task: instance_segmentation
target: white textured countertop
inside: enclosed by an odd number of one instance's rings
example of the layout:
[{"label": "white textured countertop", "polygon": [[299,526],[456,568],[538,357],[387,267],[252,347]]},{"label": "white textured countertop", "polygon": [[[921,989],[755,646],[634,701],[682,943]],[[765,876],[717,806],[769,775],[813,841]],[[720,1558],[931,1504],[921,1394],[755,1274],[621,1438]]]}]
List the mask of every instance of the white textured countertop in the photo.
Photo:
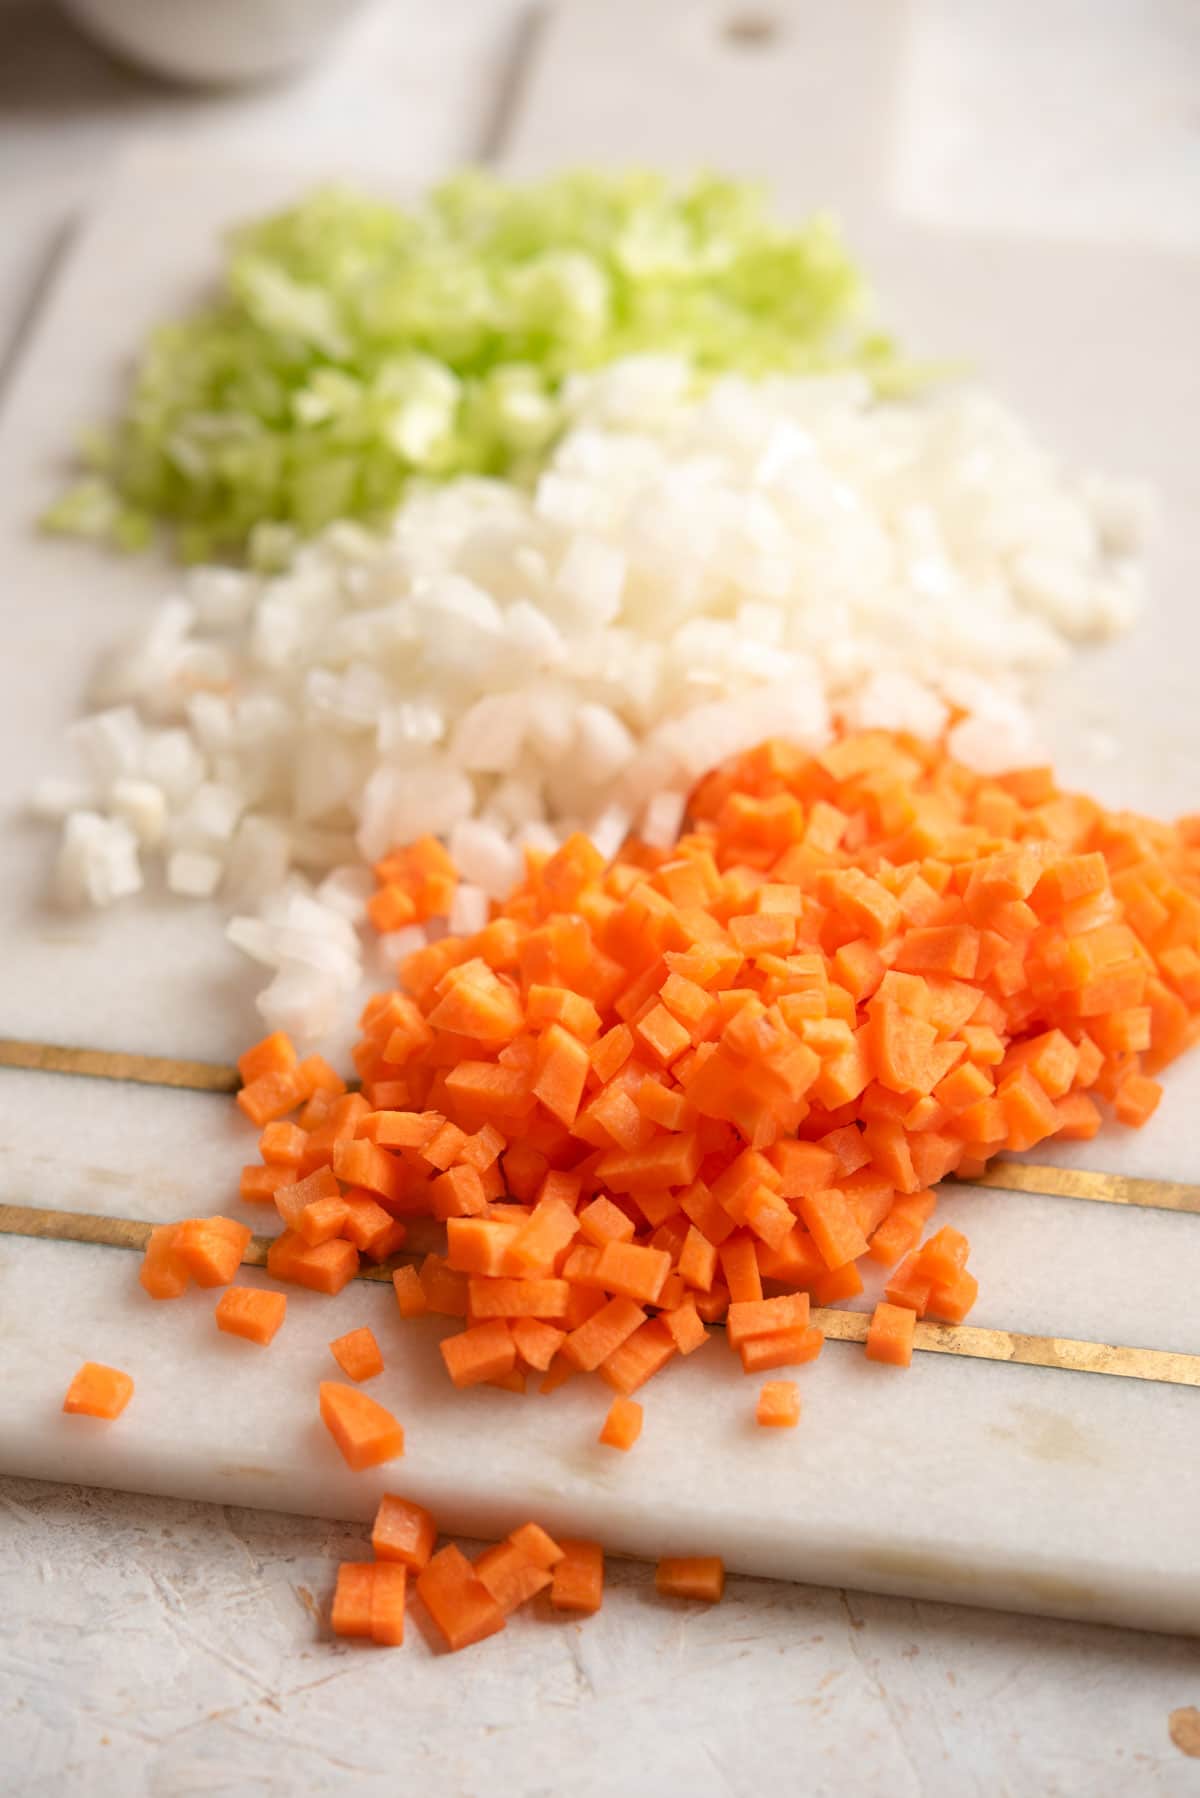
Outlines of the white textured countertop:
[{"label": "white textured countertop", "polygon": [[[745,1580],[732,1581],[722,1607],[686,1610],[656,1602],[647,1569],[613,1564],[604,1614],[582,1626],[528,1616],[462,1660],[434,1655],[413,1616],[408,1647],[393,1654],[330,1641],[324,1618],[338,1560],[357,1556],[362,1537],[352,1526],[11,1480],[0,1482],[0,1790],[7,1795],[368,1794],[688,1794],[688,1798],[755,1798],[764,1789],[909,1798],[1200,1793],[1200,1765],[1171,1740],[1170,1713],[1200,1703],[1200,1645],[1180,1640]],[[294,85],[235,95],[183,95],[116,67],[75,37],[45,0],[0,0],[0,368],[69,220],[103,177],[105,157],[135,133],[231,137],[315,149],[379,143],[417,183],[497,142],[528,33],[520,0],[387,0],[352,29],[328,67]],[[1120,182],[1096,174],[1104,149],[1066,122],[1056,141],[1077,224],[1110,208],[1157,244],[1194,243],[1200,122],[1196,66],[1167,55],[1182,7],[1106,0],[1089,8],[1090,34],[1076,0],[1033,9],[1021,2],[1020,20],[1045,19],[1032,64],[1042,140],[1062,47],[1076,41],[1099,77],[1133,39],[1132,16],[1154,16],[1156,49],[1130,64],[1129,111],[1112,121],[1123,145]],[[1034,212],[1039,229],[1063,229],[1062,209],[1014,150],[1014,61],[1000,53],[995,11],[979,1],[921,6],[911,89],[924,114],[899,177],[915,210],[936,221],[979,202],[997,224]],[[740,23],[729,54],[747,54],[763,19],[803,20],[804,5],[776,3],[725,7]],[[1165,94],[1170,126],[1148,139],[1138,121]],[[691,23],[706,7],[663,1]]]}]

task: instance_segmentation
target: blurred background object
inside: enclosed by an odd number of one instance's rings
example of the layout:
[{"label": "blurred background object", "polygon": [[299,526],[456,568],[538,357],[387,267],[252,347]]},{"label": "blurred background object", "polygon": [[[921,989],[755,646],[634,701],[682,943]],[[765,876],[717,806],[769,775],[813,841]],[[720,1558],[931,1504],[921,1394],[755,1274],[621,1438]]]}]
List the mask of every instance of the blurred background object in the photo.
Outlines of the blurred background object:
[{"label": "blurred background object", "polygon": [[354,15],[375,0],[61,0],[66,11],[81,28],[108,50],[154,73],[192,84],[234,84],[281,76],[306,65],[323,52]]}]

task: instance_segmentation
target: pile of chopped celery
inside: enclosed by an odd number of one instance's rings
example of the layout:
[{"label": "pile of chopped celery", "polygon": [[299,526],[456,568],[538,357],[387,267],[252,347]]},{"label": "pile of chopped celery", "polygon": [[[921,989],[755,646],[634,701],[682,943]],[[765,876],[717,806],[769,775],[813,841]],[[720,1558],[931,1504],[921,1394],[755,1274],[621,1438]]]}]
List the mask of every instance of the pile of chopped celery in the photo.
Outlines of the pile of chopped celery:
[{"label": "pile of chopped celery", "polygon": [[528,476],[560,430],[559,388],[568,374],[635,353],[666,351],[689,358],[699,374],[732,368],[750,373],[855,366],[884,382],[900,371],[893,346],[866,325],[864,288],[832,222],[817,216],[797,229],[775,218],[757,188],[707,175],[679,188],[660,174],[574,172],[522,187],[472,172],[444,184],[414,211],[346,189],[318,191],[287,211],[231,235],[220,295],[193,314],[155,329],[141,355],[127,412],[109,433],[92,435],[81,452],[90,472],[47,515],[49,527],[138,547],[161,522],[175,526],[178,551],[189,560],[241,552],[262,563],[282,560],[294,540],[339,517],[383,518],[414,475],[438,479],[463,472]]}]

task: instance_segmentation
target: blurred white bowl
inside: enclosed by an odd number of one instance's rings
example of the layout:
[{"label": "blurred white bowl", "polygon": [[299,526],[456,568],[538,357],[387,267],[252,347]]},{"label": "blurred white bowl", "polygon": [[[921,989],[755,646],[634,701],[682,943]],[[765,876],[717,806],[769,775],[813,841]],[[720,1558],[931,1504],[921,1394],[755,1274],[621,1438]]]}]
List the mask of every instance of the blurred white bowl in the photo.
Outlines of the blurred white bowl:
[{"label": "blurred white bowl", "polygon": [[270,78],[298,68],[314,59],[368,0],[63,0],[63,6],[79,27],[111,51],[155,73],[188,83],[238,83]]}]

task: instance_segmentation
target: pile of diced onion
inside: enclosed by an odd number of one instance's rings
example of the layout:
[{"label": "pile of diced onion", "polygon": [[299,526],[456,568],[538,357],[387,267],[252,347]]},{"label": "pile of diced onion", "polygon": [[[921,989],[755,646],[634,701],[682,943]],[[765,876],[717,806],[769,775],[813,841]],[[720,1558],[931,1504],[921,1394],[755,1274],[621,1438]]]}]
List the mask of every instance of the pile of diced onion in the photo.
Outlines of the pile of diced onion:
[{"label": "pile of diced onion", "polygon": [[65,903],[105,905],[139,890],[152,870],[174,892],[241,907],[229,934],[275,976],[258,1003],[267,1022],[308,1038],[329,1027],[361,979],[360,924],[376,857],[427,832],[443,836],[462,875],[449,928],[469,933],[519,875],[524,845],[552,847],[580,827],[609,855],[633,828],[653,843],[673,840],[690,786],[707,767],[775,733],[812,748],[827,740],[832,718],[933,736],[958,712],[949,748],[982,771],[1028,762],[1037,749],[1020,697],[1025,681],[1082,642],[1126,629],[1142,601],[1146,501],[1138,488],[1066,472],[994,398],[962,390],[887,402],[860,376],[721,378],[697,395],[684,361],[641,356],[567,382],[568,430],[533,488],[467,477],[412,492],[383,537],[341,522],[307,545],[282,575],[200,567],[106,660],[93,689],[98,711],[72,727],[83,778],[43,782],[34,808],[63,822],[56,883]]}]

